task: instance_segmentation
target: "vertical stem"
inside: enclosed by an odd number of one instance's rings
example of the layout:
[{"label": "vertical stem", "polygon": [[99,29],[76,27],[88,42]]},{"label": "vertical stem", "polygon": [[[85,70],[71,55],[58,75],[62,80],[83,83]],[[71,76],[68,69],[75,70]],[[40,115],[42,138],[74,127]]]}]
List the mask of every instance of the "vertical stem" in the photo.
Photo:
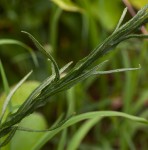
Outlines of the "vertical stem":
[{"label": "vertical stem", "polygon": [[62,12],[62,9],[58,7],[54,6],[57,7],[52,9],[57,9],[53,11],[51,15],[52,15],[52,17],[50,21],[52,21],[48,24],[50,24],[49,33],[49,40],[53,51],[54,53],[53,54],[54,58],[56,54],[57,42],[58,28],[58,24],[59,18]]},{"label": "vertical stem", "polygon": [[[1,59],[0,62],[0,70],[2,78],[4,89],[4,90],[7,96],[9,94],[10,90],[7,78],[5,72],[5,71],[2,64]],[[11,100],[8,105],[9,110],[11,113],[12,109],[12,105]]]}]

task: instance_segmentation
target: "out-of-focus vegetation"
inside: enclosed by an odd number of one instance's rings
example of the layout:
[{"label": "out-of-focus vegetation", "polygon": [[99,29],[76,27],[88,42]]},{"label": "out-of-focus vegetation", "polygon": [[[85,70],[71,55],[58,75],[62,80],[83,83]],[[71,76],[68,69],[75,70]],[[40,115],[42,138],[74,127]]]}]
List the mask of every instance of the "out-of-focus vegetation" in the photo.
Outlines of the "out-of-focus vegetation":
[{"label": "out-of-focus vegetation", "polygon": [[[61,67],[70,61],[76,62],[85,56],[107,37],[112,33],[116,26],[125,6],[121,0],[73,0],[28,0],[24,1],[16,0],[0,0],[0,56],[8,81],[10,87],[17,83],[26,73],[33,69],[33,74],[29,79],[32,81],[27,85],[29,89],[33,84],[33,80],[40,82],[48,76],[51,75],[50,62],[37,50],[33,44],[25,35],[20,32],[23,30],[29,32],[37,38],[51,53]],[[36,124],[40,121],[41,127],[45,128],[46,124],[44,119],[46,119],[48,126],[52,126],[62,114],[68,117],[74,113],[81,113],[102,110],[114,110],[124,112],[133,115],[148,118],[148,84],[147,79],[148,71],[147,67],[148,63],[147,55],[148,55],[148,40],[131,39],[122,43],[111,53],[98,60],[99,63],[109,58],[109,63],[104,68],[104,70],[128,67],[137,67],[139,63],[143,67],[137,71],[111,74],[107,75],[102,75],[97,78],[90,78],[78,84],[69,90],[58,94],[50,99],[54,100],[37,111],[43,114],[42,119],[36,119],[31,123]],[[85,150],[90,149],[95,150],[102,149],[141,150],[148,150],[148,135],[147,126],[127,120],[111,117],[99,121],[100,118],[97,118],[76,124],[64,130],[52,139],[50,133],[44,133],[43,138],[37,139],[37,144],[29,147],[28,150],[43,149],[56,149],[61,150],[66,149],[70,150],[75,149]],[[2,149],[15,149],[20,146],[20,142],[25,142],[17,140],[21,135],[17,133],[8,146]],[[131,1],[132,6],[137,10],[148,3],[147,0]],[[33,50],[37,57],[37,63],[33,58],[29,49]],[[2,79],[0,79],[0,93],[4,91],[2,84]],[[6,39],[18,41],[9,43],[5,42]],[[16,101],[23,99],[24,95],[18,96]],[[125,21],[132,17],[127,13]],[[29,46],[27,47],[22,46],[19,42]],[[21,92],[23,93],[27,88],[26,86]],[[32,114],[37,116],[39,114]],[[24,128],[26,126],[24,122]],[[28,123],[28,127],[31,125]]]}]

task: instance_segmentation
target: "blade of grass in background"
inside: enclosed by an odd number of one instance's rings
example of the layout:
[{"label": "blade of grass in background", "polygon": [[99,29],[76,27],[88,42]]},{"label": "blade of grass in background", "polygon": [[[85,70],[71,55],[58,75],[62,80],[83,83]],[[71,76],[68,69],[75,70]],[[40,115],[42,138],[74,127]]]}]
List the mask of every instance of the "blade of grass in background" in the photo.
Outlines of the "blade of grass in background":
[{"label": "blade of grass in background", "polygon": [[[0,72],[2,77],[3,85],[4,86],[4,90],[7,96],[8,95],[10,91],[10,89],[5,72],[1,60],[0,60]],[[12,110],[12,103],[11,102],[8,104],[8,107],[10,111]],[[1,123],[1,121],[0,122]],[[0,110],[1,111],[1,110]],[[1,120],[1,119],[0,120]]]},{"label": "blade of grass in background", "polygon": [[[123,97],[124,105],[124,112],[130,113],[131,112],[131,108],[130,108],[134,95],[136,91],[136,87],[138,82],[138,76],[137,78],[138,73],[137,75],[138,72],[126,72],[126,74],[125,72],[126,76],[124,84],[125,84],[124,89]],[[127,51],[122,51],[123,62],[125,67],[131,66],[130,65],[130,61]]]},{"label": "blade of grass in background", "polygon": [[22,85],[27,78],[31,75],[32,71],[30,72],[17,84],[13,89],[14,90],[11,90],[6,99],[3,105],[3,106],[0,117],[0,125],[1,123],[3,118],[7,108],[8,104],[9,106],[9,102],[10,102],[12,97],[20,86]]},{"label": "blade of grass in background", "polygon": [[61,1],[57,0],[50,0],[53,2],[58,5],[58,6],[64,10],[69,11],[80,12],[83,10],[75,4],[75,3],[70,0],[59,0]]},{"label": "blade of grass in background", "polygon": [[67,136],[67,129],[64,129],[61,134],[60,137],[61,135],[59,142],[58,143],[57,150],[64,150],[68,139]]},{"label": "blade of grass in background", "polygon": [[[67,102],[68,108],[66,117],[70,117],[72,113],[73,114],[75,111],[75,96],[74,91],[75,93],[75,89],[73,86],[71,89],[66,92],[67,96]],[[67,129],[64,129],[61,134],[61,136],[58,146],[58,148],[56,149],[60,150],[64,150],[65,145],[66,146],[68,138],[66,137],[68,136],[67,133],[68,135]]]},{"label": "blade of grass in background", "polygon": [[[53,130],[49,129],[49,132],[45,133],[45,134],[42,138],[35,146],[32,150],[40,150],[43,145],[57,134],[64,129],[68,128],[68,127],[73,125],[76,124],[76,123],[86,119],[93,119],[97,117],[101,118],[106,117],[116,117],[114,116],[118,117],[122,117],[135,121],[139,122],[144,123],[147,125],[148,124],[148,120],[145,119],[140,117],[136,117],[131,115],[126,114],[126,113],[111,111],[97,111],[99,112],[95,111],[97,112],[91,112],[85,113],[71,117],[67,121],[57,124],[57,126],[56,126],[52,129]],[[20,130],[22,128],[21,126]],[[33,130],[32,131],[33,133]]]},{"label": "blade of grass in background", "polygon": [[83,124],[76,132],[76,134],[75,132],[73,136],[68,143],[68,145],[67,150],[77,150],[81,142],[86,135],[89,131],[101,118],[100,117],[96,117],[92,119],[90,119]]},{"label": "blade of grass in background", "polygon": [[54,8],[53,9],[51,13],[52,13],[51,17],[52,16],[49,23],[50,24],[49,31],[49,41],[52,48],[53,54],[53,55],[56,59],[57,49],[58,41],[57,43],[58,37],[58,26],[60,17],[62,13],[62,9],[58,7],[56,7]]},{"label": "blade of grass in background", "polygon": [[4,89],[4,90],[6,94],[7,95],[8,95],[10,90],[9,86],[5,72],[1,61],[0,59],[0,71],[2,78]]},{"label": "blade of grass in background", "polygon": [[25,44],[17,40],[9,39],[0,39],[0,45],[10,45],[8,44],[16,45],[20,46],[27,50],[28,50],[31,55],[35,65],[38,66],[38,61],[34,52],[32,51],[34,50]]}]

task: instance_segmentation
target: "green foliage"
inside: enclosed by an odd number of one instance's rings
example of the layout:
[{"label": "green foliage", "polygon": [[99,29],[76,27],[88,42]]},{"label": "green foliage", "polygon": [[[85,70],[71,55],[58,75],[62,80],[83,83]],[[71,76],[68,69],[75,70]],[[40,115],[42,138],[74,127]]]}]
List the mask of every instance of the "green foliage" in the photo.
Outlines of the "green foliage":
[{"label": "green foliage", "polygon": [[0,41],[0,45],[9,45],[9,44],[21,46],[22,47],[29,51],[33,59],[35,64],[38,65],[37,59],[36,56],[31,48],[23,43],[19,41],[11,39],[1,39]]},{"label": "green foliage", "polygon": [[101,0],[99,2],[99,7],[97,13],[98,16],[100,21],[101,21],[102,25],[103,26],[109,30],[113,30],[115,27],[120,17],[122,12],[120,8],[120,1],[118,0],[111,1],[103,0],[105,1]]},{"label": "green foliage", "polygon": [[[12,150],[15,149],[13,150],[20,149],[24,150],[27,149],[32,149],[33,146],[36,145],[36,144],[40,139],[43,135],[45,133],[35,133],[29,132],[31,133],[17,131],[12,141],[11,140],[11,145],[12,149],[11,147]],[[43,116],[37,113],[33,113],[33,114],[29,116],[23,120],[21,121],[20,126],[27,127],[31,126],[31,128],[40,130],[41,129],[45,129],[47,125],[46,126],[46,122]],[[21,141],[23,142],[18,142],[18,138]],[[34,122],[38,121],[37,122],[37,123]]]},{"label": "green foliage", "polygon": [[140,0],[142,1],[134,0],[129,0],[131,3],[133,5],[137,8],[139,9],[146,5],[148,2],[147,0]]},{"label": "green foliage", "polygon": [[[4,121],[3,120],[3,118],[6,112],[8,106],[12,98],[12,97],[17,90],[23,83],[24,81],[25,83],[25,80],[29,77],[32,72],[30,72],[13,88],[13,90],[11,90],[11,91],[6,98],[3,105],[1,113],[0,122]],[[13,110],[10,109],[10,113],[13,113]]]},{"label": "green foliage", "polygon": [[[80,132],[84,132],[82,133],[80,133],[82,137],[79,136],[79,138],[81,139],[76,139],[76,137],[73,137],[71,145],[70,145],[71,147],[72,143],[76,145],[74,145],[73,149],[76,149],[78,145],[77,145],[78,143],[83,137],[87,131],[92,126],[96,123],[98,123],[95,121],[98,121],[104,117],[110,117],[115,116],[124,117],[130,119],[134,121],[137,121],[143,123],[148,124],[148,122],[147,120],[143,118],[137,117],[123,113],[119,112],[107,111],[100,111],[96,112],[91,112],[85,113],[71,117],[68,119],[64,121],[59,123],[54,127],[50,129],[49,130],[49,133],[47,133],[42,137],[41,141],[39,141],[33,149],[34,150],[39,150],[43,145],[44,144],[59,132],[64,129],[70,126],[75,124],[76,123],[86,119],[91,119],[87,122],[86,122],[80,131],[78,131],[78,133],[74,133],[77,135],[74,136],[78,136],[79,133]],[[75,142],[77,143],[73,143],[73,140],[79,140]],[[44,130],[47,131],[48,131],[48,130]],[[70,148],[69,146],[68,149]]]},{"label": "green foliage", "polygon": [[4,89],[5,93],[8,94],[9,92],[9,87],[7,79],[5,73],[3,66],[0,60],[0,70],[2,78]]},{"label": "green foliage", "polygon": [[[12,97],[11,102],[12,104],[14,109],[17,109],[28,97],[34,89],[38,86],[39,86],[40,83],[36,81],[28,81],[24,82],[14,94]],[[7,97],[5,93],[3,93],[2,95],[1,93],[0,102],[0,110],[2,110],[2,107],[6,98]],[[9,89],[12,90],[13,90],[13,88]]]},{"label": "green foliage", "polygon": [[[1,36],[2,44],[0,48],[1,59],[3,63],[1,67],[2,80],[6,90],[8,86],[8,81],[10,86],[17,81],[21,79],[23,75],[33,69],[34,73],[30,77],[30,79],[37,79],[42,82],[33,84],[35,82],[24,82],[19,88],[13,96],[13,89],[11,89],[3,99],[0,103],[9,102],[16,106],[12,112],[11,107],[7,108],[3,121],[0,127],[1,146],[6,145],[4,148],[11,149],[11,146],[15,144],[19,147],[18,139],[22,135],[26,137],[30,135],[28,143],[36,139],[37,142],[29,145],[26,149],[43,149],[45,144],[52,149],[56,149],[60,150],[67,149],[119,149],[123,150],[140,148],[140,144],[143,150],[148,148],[147,141],[147,120],[148,114],[147,109],[147,88],[148,84],[145,82],[147,78],[147,46],[146,41],[139,40],[134,38],[147,38],[148,35],[134,34],[143,24],[147,22],[147,7],[144,8],[133,18],[124,25],[123,20],[126,14],[125,20],[130,16],[125,9],[119,21],[119,17],[123,7],[121,1],[116,0],[112,2],[99,0],[83,0],[79,1],[63,0],[59,2],[55,0],[51,1],[24,1],[23,4],[19,1],[12,1],[8,4],[4,2],[1,4],[2,10],[0,24],[0,28],[3,28],[3,20],[6,27],[10,28],[14,30],[3,30]],[[46,130],[43,117],[41,115],[41,127],[35,127],[23,124],[23,120],[27,120],[27,118],[31,118],[36,110],[41,111],[48,120],[49,126]],[[34,66],[28,54],[20,48],[22,47],[30,51],[34,60],[38,60],[38,66]],[[19,32],[22,30],[29,31],[25,33],[33,40],[34,45]],[[80,61],[70,70],[66,70],[72,63],[66,63],[72,60],[75,62]],[[45,57],[41,53],[45,54],[50,61],[46,61]],[[92,76],[102,76],[98,80]],[[32,125],[32,118],[27,121]],[[67,64],[63,68],[59,69],[63,64]],[[138,68],[128,68],[135,65]],[[24,94],[20,97],[19,91]],[[24,6],[20,10],[20,4]],[[114,72],[122,72],[126,72],[121,74]],[[123,44],[117,45],[124,40]],[[109,32],[113,32],[109,37]],[[80,59],[86,55],[85,59]],[[111,59],[107,64],[107,59]],[[129,71],[139,69],[139,71]],[[123,117],[128,119],[123,119],[118,117]],[[32,37],[31,32],[36,38]],[[35,138],[40,134],[42,136]],[[108,54],[111,49],[112,53]],[[15,33],[13,37],[11,33]],[[12,37],[16,39],[12,41]],[[37,41],[41,41],[42,45]],[[36,87],[35,91],[31,91]],[[93,51],[90,50],[95,47]],[[35,57],[34,52],[37,54]],[[50,63],[51,69],[49,67]]]},{"label": "green foliage", "polygon": [[82,9],[77,6],[70,0],[62,0],[60,1],[56,0],[52,0],[52,2],[53,2],[58,5],[58,6],[64,10],[68,11],[72,11],[77,12],[78,11],[79,12],[80,11],[81,13]]},{"label": "green foliage", "polygon": [[[8,145],[1,149],[4,150],[11,150],[9,149],[14,150],[18,149],[27,150],[25,149],[31,150],[36,143],[40,140],[44,133],[37,133],[29,132],[31,133],[25,132],[16,131],[16,132],[12,140]],[[19,125],[20,126],[27,127],[31,126],[34,129],[39,129],[37,130],[44,129],[45,129],[47,125],[45,120],[43,116],[41,114],[37,113],[33,113],[33,114],[23,119]],[[37,123],[34,122],[38,121],[37,122]]]},{"label": "green foliage", "polygon": [[55,60],[54,59],[47,50],[45,50],[41,44],[30,34],[26,32],[23,31],[23,33],[29,34],[28,35],[32,40],[35,44],[37,48],[49,58],[53,64],[55,73],[56,75],[55,76],[55,80],[59,80],[60,77],[59,68]]},{"label": "green foliage", "polygon": [[[1,149],[6,150],[12,149],[10,150],[21,149],[31,149],[41,137],[42,137],[43,133],[30,133],[17,131],[13,138],[13,139],[8,145]],[[39,82],[31,81],[23,83],[12,97],[11,103],[13,107],[12,107],[15,112],[18,108],[26,99],[31,93],[39,84]],[[47,126],[46,123],[46,122],[43,116],[37,113],[33,113],[33,114],[26,118],[22,120],[20,124],[19,125],[24,127],[28,127],[30,126],[34,129],[43,129]],[[6,94],[2,94],[0,98],[0,106],[3,106],[4,101],[6,98]],[[7,115],[9,111],[10,110],[7,110]],[[22,141],[23,142],[18,142],[18,140]],[[36,121],[39,123],[34,123]],[[13,87],[12,91],[14,89]],[[0,110],[2,110],[1,107]]]}]

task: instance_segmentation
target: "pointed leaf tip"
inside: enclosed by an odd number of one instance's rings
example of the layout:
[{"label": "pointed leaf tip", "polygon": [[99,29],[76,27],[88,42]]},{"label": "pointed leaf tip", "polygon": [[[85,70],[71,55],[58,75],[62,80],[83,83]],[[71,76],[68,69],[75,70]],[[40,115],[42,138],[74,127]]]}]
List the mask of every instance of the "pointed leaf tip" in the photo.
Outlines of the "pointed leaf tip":
[{"label": "pointed leaf tip", "polygon": [[27,34],[29,37],[33,42],[39,51],[40,51],[45,55],[52,61],[56,75],[55,77],[55,81],[59,80],[60,78],[60,74],[58,65],[52,56],[49,52],[49,51],[46,50],[33,36],[29,33],[25,31],[20,31],[23,33]]}]

